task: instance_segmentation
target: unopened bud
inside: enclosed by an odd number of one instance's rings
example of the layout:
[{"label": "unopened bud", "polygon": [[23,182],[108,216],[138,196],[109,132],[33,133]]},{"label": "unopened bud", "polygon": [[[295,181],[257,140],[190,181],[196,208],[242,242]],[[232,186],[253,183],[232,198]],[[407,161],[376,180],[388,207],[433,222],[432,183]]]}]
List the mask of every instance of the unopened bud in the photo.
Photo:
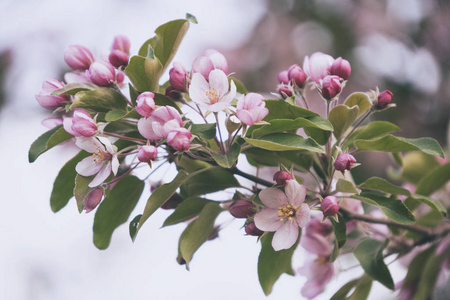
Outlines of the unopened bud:
[{"label": "unopened bud", "polygon": [[94,60],[94,56],[93,55],[88,48],[80,45],[70,45],[65,49],[64,54],[64,59],[69,66],[73,69],[79,71],[83,71],[89,68],[91,64]]},{"label": "unopened bud", "polygon": [[185,151],[189,150],[190,146],[190,139],[192,136],[191,132],[185,128],[178,128],[169,132],[168,136],[167,137],[167,143],[176,150],[179,151]]},{"label": "unopened bud", "polygon": [[278,171],[274,174],[273,179],[278,185],[286,185],[287,181],[293,179],[293,177],[288,171],[282,170],[280,171]]},{"label": "unopened bud", "polygon": [[114,67],[118,68],[121,66],[126,66],[128,63],[128,56],[125,52],[118,50],[113,50],[109,55],[109,61]]},{"label": "unopened bud", "polygon": [[95,84],[99,86],[109,86],[115,79],[115,71],[113,65],[110,63],[106,61],[97,61],[93,63],[92,63],[90,67],[89,68],[89,76],[91,81]]},{"label": "unopened bud", "polygon": [[356,160],[353,156],[349,154],[343,153],[338,156],[334,164],[336,170],[340,171],[349,170],[353,167],[353,163],[357,161]]},{"label": "unopened bud", "polygon": [[288,69],[288,79],[298,87],[303,87],[307,77],[305,73],[303,71],[297,64],[293,65]]},{"label": "unopened bud", "polygon": [[376,107],[378,109],[383,109],[387,107],[391,102],[393,95],[392,91],[386,90],[382,92],[381,92],[378,97]]},{"label": "unopened bud", "polygon": [[89,193],[90,194],[86,197],[84,205],[84,210],[88,213],[95,209],[101,201],[101,200],[103,196],[103,191],[101,188],[97,188],[95,189]]},{"label": "unopened bud", "polygon": [[113,49],[111,50],[119,50],[127,54],[127,55],[129,54],[130,46],[130,41],[127,36],[121,35],[117,35],[119,36],[114,37],[113,43],[111,48]]},{"label": "unopened bud", "polygon": [[145,162],[147,163],[151,161],[152,160],[156,160],[157,156],[157,149],[155,146],[151,145],[145,145],[140,147],[137,157],[140,162]]},{"label": "unopened bud", "polygon": [[39,104],[40,105],[45,108],[57,108],[64,105],[64,103],[69,102],[69,96],[61,94],[62,95],[51,95],[51,93],[58,89],[63,88],[64,84],[58,80],[53,78],[47,80],[43,82],[41,91],[38,95],[34,95]]},{"label": "unopened bud", "polygon": [[347,81],[349,77],[351,72],[351,67],[350,63],[346,60],[340,57],[335,60],[334,61],[330,69],[330,71],[331,75],[335,75]]},{"label": "unopened bud", "polygon": [[278,90],[278,91],[283,98],[285,99],[291,97],[293,94],[291,90],[287,87],[283,86],[280,86]]},{"label": "unopened bud", "polygon": [[324,198],[321,203],[321,208],[323,212],[324,216],[334,216],[339,210],[339,205],[335,196],[328,196]]},{"label": "unopened bud", "polygon": [[154,93],[150,92],[143,92],[137,97],[136,102],[137,103],[136,108],[135,108],[138,113],[144,117],[149,117],[151,114],[155,109]]},{"label": "unopened bud", "polygon": [[186,70],[182,64],[177,62],[173,62],[174,67],[169,71],[169,79],[171,86],[175,89],[179,91],[184,92],[186,88],[186,79],[188,75]]},{"label": "unopened bud", "polygon": [[341,86],[340,79],[338,76],[332,75],[328,75],[323,79],[322,84],[322,95],[326,100],[330,100],[332,99],[341,92]]},{"label": "unopened bud", "polygon": [[170,209],[174,209],[184,200],[179,193],[174,193],[161,207],[162,209],[166,209],[166,210]]},{"label": "unopened bud", "polygon": [[245,230],[246,234],[254,236],[260,236],[265,233],[262,231],[256,227],[255,222],[251,222],[245,226]]},{"label": "unopened bud", "polygon": [[256,206],[254,204],[247,200],[243,199],[240,199],[235,201],[230,205],[229,210],[230,213],[233,217],[238,218],[247,218],[255,214],[255,210]]},{"label": "unopened bud", "polygon": [[278,80],[280,84],[284,84],[288,85],[289,83],[288,70],[285,70],[281,71],[278,75]]},{"label": "unopened bud", "polygon": [[[89,113],[88,113],[83,109],[78,108],[74,110],[72,121],[70,128],[66,128],[66,131],[75,136],[91,137],[95,135],[97,131],[97,124],[92,118]],[[69,121],[69,118],[64,119]]]}]

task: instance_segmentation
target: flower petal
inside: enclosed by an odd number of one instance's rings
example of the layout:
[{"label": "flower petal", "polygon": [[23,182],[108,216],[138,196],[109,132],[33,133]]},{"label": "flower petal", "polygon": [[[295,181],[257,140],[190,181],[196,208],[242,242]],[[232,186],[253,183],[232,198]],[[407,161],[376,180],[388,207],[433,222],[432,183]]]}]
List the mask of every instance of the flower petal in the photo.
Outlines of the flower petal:
[{"label": "flower petal", "polygon": [[273,247],[275,251],[277,251],[290,248],[294,245],[297,240],[299,232],[298,226],[296,222],[294,221],[289,221],[285,223],[275,232],[272,242],[272,247]]},{"label": "flower petal", "polygon": [[280,221],[280,218],[277,210],[269,208],[265,208],[256,214],[254,218],[254,221],[257,228],[263,231],[276,231],[279,227],[283,225],[283,222]]},{"label": "flower petal", "polygon": [[95,153],[100,150],[104,150],[104,147],[96,138],[92,137],[77,137],[76,140],[76,145],[80,148],[90,153]]},{"label": "flower petal", "polygon": [[205,78],[200,74],[198,73],[194,73],[189,88],[189,95],[192,100],[197,103],[202,104],[209,104],[210,102],[209,98],[206,95],[206,93],[209,89],[209,85]]},{"label": "flower petal", "polygon": [[88,185],[90,188],[95,187],[99,185],[105,181],[109,176],[111,172],[111,162],[107,162],[105,166],[103,166],[96,176]]},{"label": "flower petal", "polygon": [[226,75],[223,71],[219,69],[215,69],[209,73],[209,86],[214,89],[222,96],[223,96],[227,93],[229,89],[229,85],[227,76]]},{"label": "flower petal", "polygon": [[138,130],[141,135],[146,138],[150,140],[157,140],[159,139],[158,135],[154,132],[152,124],[153,121],[150,116],[149,118],[140,118],[138,122]]},{"label": "flower petal", "polygon": [[112,171],[114,175],[118,175],[117,174],[119,167],[120,164],[118,159],[116,155],[115,154],[112,158],[111,162],[112,166]]},{"label": "flower petal", "polygon": [[264,189],[260,192],[259,197],[263,203],[265,205],[270,208],[277,209],[285,202],[289,202],[286,196],[282,191],[277,188],[273,187],[269,187],[269,188]]},{"label": "flower petal", "polygon": [[81,175],[84,176],[91,176],[99,172],[103,165],[102,161],[97,162],[95,158],[93,156],[89,156],[80,161],[76,166],[76,172]]},{"label": "flower petal", "polygon": [[113,155],[115,154],[115,150],[114,152],[111,141],[106,137],[99,137],[101,136],[97,137],[100,141],[102,143],[103,143],[106,149],[106,151]]},{"label": "flower petal", "polygon": [[285,191],[287,197],[290,203],[297,207],[301,205],[304,202],[306,194],[306,188],[302,185],[301,185],[295,180],[288,180],[286,184]]},{"label": "flower petal", "polygon": [[305,203],[303,203],[297,211],[296,215],[297,219],[298,226],[302,228],[308,224],[310,220],[310,210],[309,206]]},{"label": "flower petal", "polygon": [[231,103],[231,101],[235,98],[237,90],[236,86],[233,80],[231,80],[231,85],[230,92],[223,97],[222,98],[220,101],[221,102]]}]

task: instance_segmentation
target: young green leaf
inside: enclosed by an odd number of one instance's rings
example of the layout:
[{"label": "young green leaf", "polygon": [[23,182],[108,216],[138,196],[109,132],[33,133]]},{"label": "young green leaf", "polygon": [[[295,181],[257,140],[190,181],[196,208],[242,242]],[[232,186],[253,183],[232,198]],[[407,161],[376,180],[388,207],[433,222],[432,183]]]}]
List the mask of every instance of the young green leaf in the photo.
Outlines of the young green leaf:
[{"label": "young green leaf", "polygon": [[117,109],[125,111],[127,106],[127,102],[125,97],[121,93],[114,90],[115,89],[101,87],[94,90],[88,91],[84,91],[78,92],[75,96],[74,100],[70,107],[70,111],[76,108],[86,108],[91,109],[98,112],[106,112]]},{"label": "young green leaf", "polygon": [[218,165],[224,168],[231,168],[236,162],[240,153],[241,153],[241,146],[238,142],[234,142],[232,146],[229,148],[225,154],[215,153],[217,152],[212,152],[210,153],[211,155],[217,163]]},{"label": "young green leaf", "polygon": [[207,124],[193,124],[191,129],[191,133],[200,137],[207,140],[212,139],[216,136],[216,124],[214,123],[211,123]]},{"label": "young green leaf", "polygon": [[55,146],[73,137],[73,136],[66,132],[62,126],[63,125],[59,125],[43,134],[36,140],[32,144],[29,149],[28,158],[30,163],[34,162],[39,156]]},{"label": "young green leaf", "polygon": [[360,183],[359,188],[366,189],[374,190],[378,190],[384,192],[388,194],[393,194],[409,196],[412,195],[410,191],[406,189],[392,184],[386,180],[378,177],[372,177],[367,180],[361,184]]},{"label": "young green leaf", "polygon": [[338,248],[342,248],[345,244],[347,239],[346,232],[346,226],[345,221],[341,214],[337,213],[338,221],[340,222],[336,222],[333,217],[328,217],[328,218],[331,222],[333,226],[335,237],[337,242]]},{"label": "young green leaf", "polygon": [[211,168],[207,170],[203,170],[203,172],[193,175],[186,179],[181,185],[180,190],[182,195],[187,198],[188,197],[202,195],[223,190],[227,188],[236,187],[240,187],[239,183],[231,172],[225,169],[219,168]]},{"label": "young green leaf", "polygon": [[73,190],[73,194],[76,200],[79,213],[83,211],[85,200],[86,198],[89,194],[94,188],[89,187],[88,184],[92,181],[95,176],[85,177],[78,174],[76,174],[75,181],[74,189]]},{"label": "young green leaf", "polygon": [[368,297],[370,293],[372,286],[373,280],[368,276],[363,276],[356,286],[354,292],[349,296],[348,300],[366,300]]},{"label": "young green leaf", "polygon": [[358,194],[361,192],[359,191],[358,191],[353,183],[344,179],[340,178],[339,178],[336,185],[336,190],[343,193],[353,193]]},{"label": "young green leaf", "polygon": [[125,72],[133,84],[136,89],[140,92],[148,91],[155,92],[159,91],[159,80],[163,72],[163,67],[160,61],[156,57],[153,59],[147,58],[143,56],[133,56],[130,60],[128,66],[126,67]]},{"label": "young green leaf", "polygon": [[63,87],[52,92],[51,95],[59,95],[63,94],[70,95],[74,95],[81,91],[85,91],[94,90],[99,87],[98,86],[92,83],[68,83]]},{"label": "young green leaf", "polygon": [[359,110],[358,106],[351,107],[351,108],[345,105],[338,105],[331,110],[328,118],[332,125],[334,129],[333,133],[335,137],[339,140],[343,135],[346,131],[353,123],[357,118],[359,114]]},{"label": "young green leaf", "polygon": [[175,210],[163,223],[163,227],[172,225],[187,221],[199,215],[199,214],[208,203],[214,203],[213,201],[209,200],[199,197],[190,197],[185,199],[179,204]]},{"label": "young green leaf", "polygon": [[445,185],[450,179],[450,162],[436,168],[424,177],[421,180],[418,184],[415,192],[421,195],[428,196],[430,195]]},{"label": "young green leaf", "polygon": [[399,127],[389,122],[383,121],[373,121],[367,125],[359,128],[355,130],[343,144],[342,147],[343,150],[352,147],[354,140],[369,140],[373,139],[380,138],[388,134],[399,130]]},{"label": "young green leaf", "polygon": [[289,133],[279,133],[277,134],[270,134],[262,137],[258,139],[244,138],[248,143],[256,147],[268,150],[275,151],[300,150],[308,150],[313,152],[324,153],[325,152],[320,145],[310,138],[306,139],[298,135]]},{"label": "young green leaf", "polygon": [[359,110],[358,117],[363,114],[366,110],[373,106],[367,94],[362,92],[354,92],[356,93],[352,93],[345,101],[344,104],[348,107],[358,106]]},{"label": "young green leaf", "polygon": [[137,232],[137,228],[139,224],[140,219],[142,215],[140,214],[133,218],[133,219],[129,224],[129,231],[130,237],[134,243],[136,236]]},{"label": "young green leaf", "polygon": [[355,279],[347,283],[338,290],[330,299],[331,300],[346,300],[347,298],[348,293],[355,287],[362,278],[358,278],[360,279]]}]

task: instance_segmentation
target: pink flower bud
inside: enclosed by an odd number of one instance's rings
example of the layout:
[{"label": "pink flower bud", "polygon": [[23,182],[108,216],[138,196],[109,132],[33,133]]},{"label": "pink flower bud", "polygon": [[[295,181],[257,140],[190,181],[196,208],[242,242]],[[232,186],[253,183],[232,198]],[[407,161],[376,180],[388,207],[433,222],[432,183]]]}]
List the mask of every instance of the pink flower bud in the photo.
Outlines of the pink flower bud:
[{"label": "pink flower bud", "polygon": [[140,147],[139,151],[137,156],[139,161],[147,163],[152,160],[156,160],[157,156],[157,149],[155,146],[151,145],[145,145]]},{"label": "pink flower bud", "polygon": [[334,164],[336,170],[340,171],[349,170],[353,167],[353,163],[357,161],[356,160],[353,156],[349,154],[343,153],[338,156]]},{"label": "pink flower bud", "polygon": [[334,61],[330,69],[331,76],[332,75],[336,75],[345,80],[348,80],[349,77],[351,72],[351,67],[350,63],[346,60],[340,57],[335,60]]},{"label": "pink flower bud", "polygon": [[169,80],[172,87],[177,90],[183,92],[186,90],[186,79],[188,76],[188,74],[186,70],[182,64],[177,62],[173,62],[174,68],[170,69],[169,74],[170,79]]},{"label": "pink flower bud", "polygon": [[223,71],[226,74],[228,74],[228,64],[226,59],[224,55],[216,50],[212,49],[209,49],[205,51],[205,56],[206,56],[212,61],[214,68],[214,69],[218,69]]},{"label": "pink flower bud", "polygon": [[176,193],[175,192],[161,207],[162,209],[166,209],[166,210],[170,209],[174,209],[184,200],[182,196],[180,194]]},{"label": "pink flower bud", "polygon": [[95,189],[89,193],[90,194],[86,197],[84,205],[84,210],[88,213],[95,209],[101,201],[101,200],[103,196],[103,191],[101,188],[97,188]]},{"label": "pink flower bud", "polygon": [[117,70],[116,71],[116,80],[117,84],[119,84],[123,83],[123,82],[125,78],[125,73],[123,71]]},{"label": "pink flower bud", "polygon": [[307,76],[311,78],[314,82],[319,83],[321,79],[328,75],[328,71],[332,64],[334,60],[331,56],[320,52],[316,52],[311,55],[311,57],[306,56],[304,60],[303,66],[303,70]]},{"label": "pink flower bud", "polygon": [[328,196],[324,198],[321,203],[321,208],[323,212],[324,216],[334,216],[339,210],[339,205],[335,196]]},{"label": "pink flower bud", "polygon": [[246,234],[253,236],[260,236],[265,233],[262,231],[256,227],[255,222],[251,222],[245,226],[245,230]]},{"label": "pink flower bud", "polygon": [[239,120],[244,124],[250,126],[260,121],[266,117],[269,111],[265,106],[264,98],[262,95],[255,93],[249,93],[246,95],[242,95],[239,99],[236,110],[236,114]]},{"label": "pink flower bud", "polygon": [[130,41],[127,36],[121,35],[119,35],[115,37],[114,38],[111,50],[119,50],[123,52],[128,55],[129,54],[130,46]]},{"label": "pink flower bud", "polygon": [[83,71],[89,68],[91,64],[94,60],[94,56],[93,55],[88,48],[80,45],[69,45],[65,50],[64,55],[64,59],[69,66],[74,70]]},{"label": "pink flower bud", "polygon": [[99,86],[109,86],[115,79],[115,71],[113,65],[106,61],[97,61],[93,63],[92,63],[90,67],[89,68],[89,76],[91,81],[95,84]]},{"label": "pink flower bud", "polygon": [[340,79],[338,76],[332,75],[328,75],[323,79],[322,84],[322,96],[327,100],[331,100],[339,94],[341,90],[341,86]]},{"label": "pink flower bud", "polygon": [[387,107],[391,102],[393,95],[392,91],[386,90],[379,94],[378,99],[376,106],[377,109],[383,109]]},{"label": "pink flower bud", "polygon": [[141,118],[138,122],[138,130],[142,136],[150,140],[159,140],[168,137],[169,133],[173,130],[181,127],[183,123],[181,116],[177,110],[173,107],[169,106],[162,106],[154,110],[149,118]]},{"label": "pink flower bud", "polygon": [[210,48],[209,50],[205,51],[205,54],[195,58],[192,65],[192,69],[193,73],[200,73],[208,82],[209,78],[209,74],[212,70],[217,69],[222,70],[226,74],[228,74],[228,64],[226,58],[219,52]]},{"label": "pink flower bud", "polygon": [[43,82],[41,91],[38,95],[34,95],[39,104],[40,105],[45,108],[57,108],[61,106],[65,103],[70,99],[68,95],[51,95],[52,92],[56,90],[64,87],[63,83],[56,79],[51,78]]},{"label": "pink flower bud", "polygon": [[287,181],[293,179],[293,176],[288,172],[284,170],[280,170],[282,171],[278,171],[274,174],[273,179],[277,184],[278,185],[286,185]]},{"label": "pink flower bud", "polygon": [[167,137],[167,141],[168,145],[172,146],[175,150],[180,151],[185,151],[189,150],[190,146],[190,139],[192,136],[191,132],[185,128],[178,128],[169,132],[168,136]]},{"label": "pink flower bud", "polygon": [[155,109],[154,93],[150,92],[143,92],[137,97],[136,102],[137,103],[136,107],[136,111],[141,115],[148,118]]},{"label": "pink flower bud", "polygon": [[289,83],[288,71],[286,70],[281,71],[278,75],[278,80],[280,84],[284,84],[288,85]]},{"label": "pink flower bud", "polygon": [[128,63],[128,56],[126,53],[119,50],[113,50],[109,55],[109,61],[114,67],[118,68],[121,66],[126,66]]},{"label": "pink flower bud", "polygon": [[[97,125],[90,115],[85,110],[77,108],[74,112],[72,120],[72,125],[70,126],[71,132],[67,130],[66,131],[77,137],[82,136],[86,137],[90,137],[95,135],[97,131]],[[66,120],[70,118],[66,118]]]},{"label": "pink flower bud", "polygon": [[306,75],[303,71],[297,64],[293,65],[288,69],[288,79],[298,87],[302,88],[306,80]]},{"label": "pink flower bud", "polygon": [[285,99],[291,97],[293,94],[291,90],[287,87],[283,86],[280,86],[278,90],[278,91],[283,98]]},{"label": "pink flower bud", "polygon": [[256,210],[255,211],[256,206],[252,203],[249,201],[244,199],[240,199],[235,201],[230,205],[229,210],[230,213],[233,217],[238,218],[247,218],[255,214]]}]

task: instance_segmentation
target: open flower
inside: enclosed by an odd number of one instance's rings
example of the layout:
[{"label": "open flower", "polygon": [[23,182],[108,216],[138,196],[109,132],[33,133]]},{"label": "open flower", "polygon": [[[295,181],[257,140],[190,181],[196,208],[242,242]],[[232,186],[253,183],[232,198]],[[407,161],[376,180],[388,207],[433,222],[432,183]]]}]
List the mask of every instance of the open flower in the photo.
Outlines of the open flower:
[{"label": "open flower", "polygon": [[170,132],[175,129],[182,127],[183,123],[181,116],[176,109],[170,106],[163,106],[158,108],[151,113],[150,117],[146,118],[141,118],[138,122],[138,129],[141,135],[150,140],[158,140],[167,137]]},{"label": "open flower", "polygon": [[284,193],[279,189],[274,187],[266,188],[260,192],[259,197],[263,203],[267,207],[256,214],[254,219],[256,227],[261,230],[266,231],[276,232],[272,241],[272,245],[275,251],[284,249],[288,249],[294,245],[297,240],[299,232],[299,227],[304,227],[310,220],[310,209],[308,205],[304,203],[306,192],[306,188],[294,180],[289,180],[286,184]]},{"label": "open flower", "polygon": [[334,60],[331,56],[320,52],[316,52],[309,56],[304,57],[303,70],[310,79],[319,84],[323,78],[329,74],[329,70],[333,64]]},{"label": "open flower", "polygon": [[266,117],[269,111],[265,106],[264,98],[262,95],[255,93],[249,93],[246,95],[242,95],[239,100],[237,104],[237,109],[236,111],[238,119],[244,124],[250,126],[260,121]]},{"label": "open flower", "polygon": [[119,166],[119,162],[112,145],[108,138],[102,137],[89,137],[91,138],[83,137],[78,137],[75,144],[80,148],[90,153],[93,153],[93,155],[85,158],[77,164],[76,169],[77,173],[83,176],[90,176],[97,174],[94,178],[88,185],[90,187],[96,187],[105,181],[109,176],[112,171],[116,176]]},{"label": "open flower", "polygon": [[327,284],[332,278],[334,274],[333,264],[329,262],[327,257],[319,257],[312,261],[307,261],[298,271],[298,273],[307,277],[307,281],[306,282],[301,290],[301,294],[308,299],[313,299],[324,291]]},{"label": "open flower", "polygon": [[233,81],[231,81],[231,88],[229,92],[230,86],[226,74],[221,70],[217,69],[209,72],[209,83],[201,74],[197,73],[193,74],[192,80],[189,89],[189,94],[192,100],[198,104],[204,107],[209,111],[214,112],[218,112],[223,110],[230,106],[232,101],[236,94],[236,87]]}]

